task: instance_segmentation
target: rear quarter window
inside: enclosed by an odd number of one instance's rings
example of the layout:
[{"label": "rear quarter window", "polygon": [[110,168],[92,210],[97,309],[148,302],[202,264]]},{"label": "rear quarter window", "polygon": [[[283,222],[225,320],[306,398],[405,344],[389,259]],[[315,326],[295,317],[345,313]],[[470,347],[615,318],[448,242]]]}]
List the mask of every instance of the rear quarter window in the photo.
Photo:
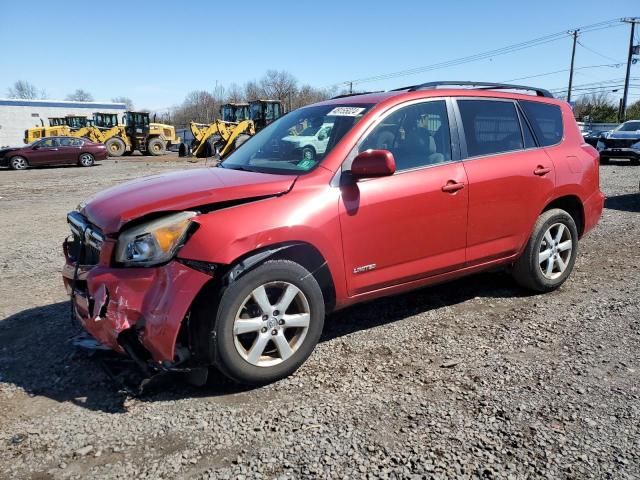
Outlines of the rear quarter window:
[{"label": "rear quarter window", "polygon": [[532,101],[521,101],[520,104],[524,112],[533,128],[538,141],[541,146],[551,146],[559,143],[563,136],[563,126],[561,110],[559,106]]}]

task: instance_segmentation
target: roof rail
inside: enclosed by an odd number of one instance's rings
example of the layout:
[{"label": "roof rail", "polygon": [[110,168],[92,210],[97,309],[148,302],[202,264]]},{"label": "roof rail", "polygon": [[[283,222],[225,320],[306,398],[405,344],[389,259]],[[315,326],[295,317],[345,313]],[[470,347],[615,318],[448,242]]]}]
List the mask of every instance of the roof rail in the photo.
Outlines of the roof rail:
[{"label": "roof rail", "polygon": [[349,97],[353,96],[371,94],[377,93],[381,93],[385,92],[382,89],[378,91],[358,92],[342,94],[332,97],[330,98],[332,99],[336,99]]},{"label": "roof rail", "polygon": [[436,89],[437,87],[448,86],[457,86],[474,87],[479,89],[492,90],[503,90],[507,89],[514,90],[518,90],[533,91],[538,96],[550,98],[554,98],[552,94],[547,90],[534,87],[520,85],[499,83],[487,82],[465,81],[434,81],[392,90],[393,91],[414,91],[428,89]]}]

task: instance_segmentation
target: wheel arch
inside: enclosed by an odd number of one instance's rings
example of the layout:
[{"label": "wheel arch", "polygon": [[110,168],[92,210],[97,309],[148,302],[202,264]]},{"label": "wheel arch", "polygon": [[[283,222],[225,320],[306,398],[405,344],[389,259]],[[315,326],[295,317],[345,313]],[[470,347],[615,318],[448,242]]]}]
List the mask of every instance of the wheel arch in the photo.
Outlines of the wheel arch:
[{"label": "wheel arch", "polygon": [[323,295],[325,306],[325,312],[330,313],[336,306],[336,291],[334,281],[329,268],[328,263],[319,250],[309,242],[293,241],[263,247],[246,253],[226,265],[216,264],[216,265],[183,260],[186,264],[196,268],[201,267],[213,272],[213,278],[205,284],[195,298],[188,314],[183,321],[178,332],[177,341],[183,345],[188,344],[196,362],[210,364],[214,362],[216,355],[211,335],[214,330],[216,315],[211,312],[217,311],[218,304],[225,287],[265,262],[271,260],[289,260],[297,263],[302,266],[312,274],[320,286]]},{"label": "wheel arch", "polygon": [[547,211],[555,208],[559,208],[569,213],[574,220],[578,231],[579,239],[583,235],[585,227],[585,215],[583,202],[581,200],[577,195],[569,194],[551,200],[544,208],[541,212],[541,214]]}]

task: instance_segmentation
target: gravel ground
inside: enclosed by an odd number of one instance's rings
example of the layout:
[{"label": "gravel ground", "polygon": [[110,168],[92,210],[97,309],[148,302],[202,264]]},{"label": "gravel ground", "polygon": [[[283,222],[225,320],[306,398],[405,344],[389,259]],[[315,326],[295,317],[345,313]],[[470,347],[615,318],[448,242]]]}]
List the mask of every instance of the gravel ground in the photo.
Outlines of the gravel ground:
[{"label": "gravel ground", "polygon": [[120,393],[95,359],[75,350],[68,340],[74,333],[59,272],[63,261],[60,245],[67,232],[64,215],[88,195],[119,182],[142,175],[196,166],[169,156],[159,160],[135,157],[90,168],[52,168],[22,172],[0,171],[0,430],[0,477],[9,478],[451,478],[640,478],[640,193],[640,169],[623,162],[602,167],[602,188],[608,198],[601,224],[582,241],[573,276],[558,292],[535,296],[517,287],[503,272],[481,274],[463,280],[351,308],[328,317],[322,341],[306,364],[292,377],[263,388],[243,390],[219,378],[200,390],[176,380],[139,399]]}]

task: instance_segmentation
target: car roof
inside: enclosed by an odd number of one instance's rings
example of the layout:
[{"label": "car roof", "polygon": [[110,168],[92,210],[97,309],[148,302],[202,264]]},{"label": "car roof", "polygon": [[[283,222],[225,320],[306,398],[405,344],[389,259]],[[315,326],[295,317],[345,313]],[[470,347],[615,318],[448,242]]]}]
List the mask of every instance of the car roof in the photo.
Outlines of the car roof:
[{"label": "car roof", "polygon": [[370,104],[376,105],[388,102],[393,103],[398,103],[415,99],[435,97],[447,97],[451,96],[460,97],[499,98],[518,100],[523,100],[536,101],[558,105],[567,103],[561,100],[550,97],[523,93],[517,93],[513,91],[496,90],[481,88],[427,88],[423,89],[411,91],[406,90],[398,91],[374,92],[344,96],[338,96],[315,105],[330,105],[334,104],[345,105]]}]

